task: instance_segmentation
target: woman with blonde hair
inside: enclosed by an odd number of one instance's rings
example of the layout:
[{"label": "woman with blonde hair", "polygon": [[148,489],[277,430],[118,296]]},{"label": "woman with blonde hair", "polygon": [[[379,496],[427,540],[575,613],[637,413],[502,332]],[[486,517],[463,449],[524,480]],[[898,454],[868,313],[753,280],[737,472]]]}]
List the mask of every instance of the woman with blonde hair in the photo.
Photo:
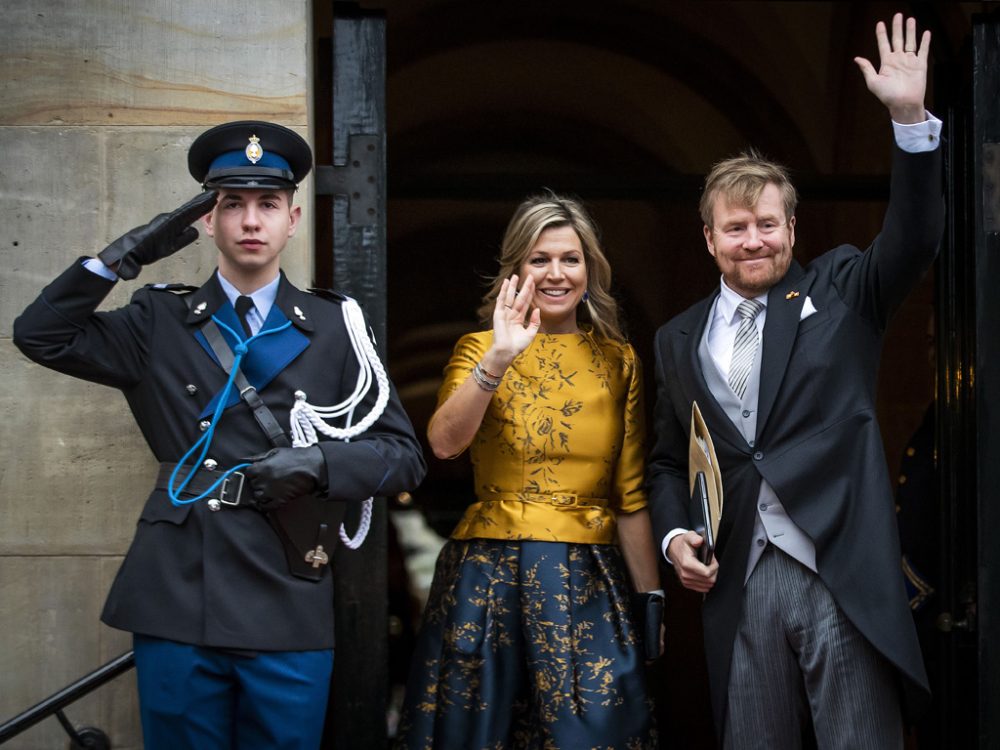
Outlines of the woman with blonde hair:
[{"label": "woman with blonde hair", "polygon": [[491,329],[462,336],[454,349],[428,430],[429,443],[438,458],[455,457],[468,448],[473,462],[476,494],[439,558],[413,663],[398,740],[405,748],[652,748],[657,746],[645,684],[643,643],[630,614],[630,585],[648,597],[662,597],[643,484],[644,420],[640,363],[621,331],[618,308],[609,291],[611,271],[593,222],[579,202],[549,193],[527,199],[517,208],[503,238],[499,271],[479,311]]}]

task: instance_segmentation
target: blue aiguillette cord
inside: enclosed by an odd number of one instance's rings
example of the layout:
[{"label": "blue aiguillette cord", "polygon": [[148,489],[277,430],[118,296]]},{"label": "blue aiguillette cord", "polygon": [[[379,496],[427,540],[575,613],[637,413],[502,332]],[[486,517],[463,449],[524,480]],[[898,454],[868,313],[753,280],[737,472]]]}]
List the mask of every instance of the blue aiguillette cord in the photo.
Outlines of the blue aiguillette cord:
[{"label": "blue aiguillette cord", "polygon": [[[193,503],[208,497],[214,490],[232,474],[251,464],[244,462],[223,472],[213,484],[198,496],[188,499],[181,499],[180,495],[200,468],[210,447],[217,424],[223,411],[242,359],[247,352],[250,344],[259,337],[280,332],[291,325],[291,321],[287,321],[279,327],[260,331],[245,341],[231,328],[213,315],[212,319],[221,330],[229,333],[237,343],[233,348],[234,360],[227,382],[219,397],[209,428],[191,447],[176,465],[169,478],[167,491],[172,504],[177,507]],[[200,454],[193,464],[178,488],[176,485],[177,474],[199,446],[203,446]]]}]

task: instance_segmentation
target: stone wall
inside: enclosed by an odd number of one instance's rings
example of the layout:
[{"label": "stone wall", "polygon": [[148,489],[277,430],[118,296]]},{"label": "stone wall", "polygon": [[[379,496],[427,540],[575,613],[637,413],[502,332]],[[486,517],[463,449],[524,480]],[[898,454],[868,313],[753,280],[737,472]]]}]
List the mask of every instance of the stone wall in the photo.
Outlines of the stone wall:
[{"label": "stone wall", "polygon": [[[12,321],[47,282],[80,255],[92,255],[124,231],[182,203],[199,190],[186,168],[186,148],[197,134],[211,125],[235,119],[267,119],[289,125],[308,138],[311,60],[308,0],[221,0],[212,4],[189,0],[9,0],[4,5],[5,40],[0,50],[0,449],[0,722],[5,720],[131,647],[129,636],[100,624],[98,617],[107,591],[129,541],[153,471],[153,461],[117,392],[52,373],[27,361],[10,343]],[[128,673],[66,710],[74,724],[99,726],[110,734],[115,748],[141,747],[133,673]],[[139,284],[170,280],[201,283],[215,266],[215,247],[203,238],[182,253],[145,270],[137,282],[122,282],[105,304],[121,305]],[[307,218],[282,263],[295,284],[311,283],[311,187],[304,185],[299,197]],[[67,737],[51,718],[9,744],[10,749],[65,747]]]}]

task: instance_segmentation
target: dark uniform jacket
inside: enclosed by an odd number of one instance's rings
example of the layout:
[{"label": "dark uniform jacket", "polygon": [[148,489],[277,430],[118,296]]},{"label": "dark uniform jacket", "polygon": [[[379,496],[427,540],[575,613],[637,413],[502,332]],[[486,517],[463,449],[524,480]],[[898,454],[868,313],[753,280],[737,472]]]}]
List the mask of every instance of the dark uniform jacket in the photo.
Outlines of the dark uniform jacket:
[{"label": "dark uniform jacket", "polygon": [[[334,640],[332,576],[328,572],[319,583],[292,577],[278,536],[261,513],[251,507],[211,512],[204,501],[175,508],[163,489],[154,489],[144,504],[131,547],[112,586],[101,619],[115,628],[197,645],[258,650],[303,650],[331,648]],[[88,271],[79,260],[50,284],[14,323],[14,342],[29,358],[56,371],[121,389],[153,454],[159,462],[177,462],[202,434],[200,424],[211,417],[210,400],[225,386],[227,375],[196,335],[204,321],[216,313],[238,329],[237,318],[215,275],[195,292],[145,287],[136,292],[127,306],[108,312],[94,312],[114,283]],[[263,328],[274,328],[290,319],[291,327],[253,342],[242,368],[287,434],[295,390],[305,391],[310,403],[324,406],[339,403],[355,389],[359,365],[348,339],[339,296],[308,294],[296,288],[282,275],[274,306]],[[383,414],[367,432],[349,442],[320,439],[328,473],[328,501],[352,501],[414,489],[424,476],[425,464],[411,425],[394,390]],[[238,401],[220,415],[208,457],[217,460],[220,472],[272,447],[245,404]],[[122,477],[126,486],[155,487],[154,476]],[[377,391],[375,385],[356,412],[355,423],[368,413]]]},{"label": "dark uniform jacket", "polygon": [[[761,478],[768,480],[793,521],[815,542],[818,573],[847,617],[899,671],[909,685],[927,691],[927,682],[904,589],[893,499],[875,408],[877,373],[883,336],[889,318],[932,263],[943,228],[940,151],[909,155],[895,148],[889,205],[881,233],[866,252],[845,244],[822,255],[804,268],[793,261],[788,273],[768,294],[755,439],[751,448],[710,393],[699,363],[697,349],[718,291],[670,321],[656,333],[655,350],[657,393],[654,446],[649,465],[650,503],[654,529],[660,539],[673,528],[692,528],[688,515],[688,438],[692,401],[697,400],[712,435],[721,467],[725,497],[717,544],[719,575],[703,606],[704,632],[716,728],[723,726],[733,645],[742,609],[744,581]],[[807,296],[818,311],[799,321]]]}]

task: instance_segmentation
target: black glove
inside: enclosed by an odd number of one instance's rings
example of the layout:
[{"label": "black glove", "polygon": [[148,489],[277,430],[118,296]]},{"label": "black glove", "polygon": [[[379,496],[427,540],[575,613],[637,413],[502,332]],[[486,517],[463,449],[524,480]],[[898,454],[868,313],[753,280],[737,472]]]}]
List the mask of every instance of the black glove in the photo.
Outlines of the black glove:
[{"label": "black glove", "polygon": [[98,258],[108,267],[115,271],[121,279],[130,280],[138,276],[141,266],[150,264],[170,255],[191,243],[198,237],[198,231],[190,225],[197,219],[210,211],[217,203],[217,192],[205,191],[172,212],[158,215],[146,225],[134,228],[120,237],[99,253]]},{"label": "black glove", "polygon": [[633,624],[640,639],[646,660],[652,660],[658,658],[661,654],[660,632],[664,609],[664,597],[656,592],[631,593],[631,605]]},{"label": "black glove", "polygon": [[294,498],[325,490],[327,469],[324,455],[318,446],[314,445],[307,448],[274,448],[262,454],[243,459],[252,464],[241,471],[251,485],[254,500],[261,510],[276,510]]}]

